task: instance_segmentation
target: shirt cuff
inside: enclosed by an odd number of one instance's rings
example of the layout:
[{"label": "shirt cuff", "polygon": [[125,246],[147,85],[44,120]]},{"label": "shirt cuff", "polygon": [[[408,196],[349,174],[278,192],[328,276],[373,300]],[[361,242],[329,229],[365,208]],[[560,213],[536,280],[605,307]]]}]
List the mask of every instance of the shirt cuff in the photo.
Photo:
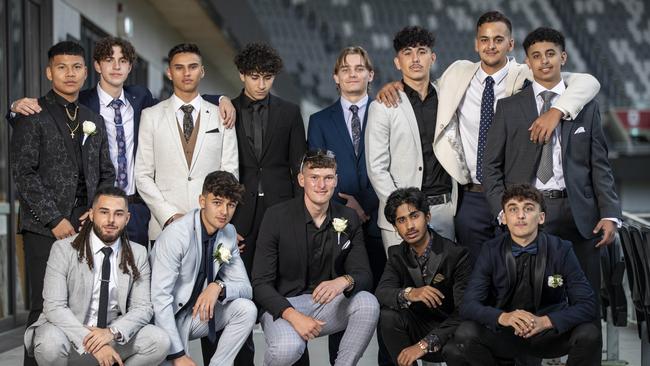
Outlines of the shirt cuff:
[{"label": "shirt cuff", "polygon": [[562,119],[567,120],[572,120],[572,119],[568,112],[562,108],[561,108],[557,106],[551,106],[551,108],[559,110],[559,111],[563,114]]},{"label": "shirt cuff", "polygon": [[403,289],[398,292],[397,299],[398,305],[401,309],[405,309],[409,308],[410,303],[411,302],[407,300],[405,296],[405,289]]},{"label": "shirt cuff", "polygon": [[177,359],[185,355],[186,354],[184,350],[182,350],[176,353],[172,354],[171,354],[166,357],[166,360],[170,361],[173,360]]},{"label": "shirt cuff", "polygon": [[618,228],[620,229],[622,226],[622,221],[618,218],[611,218],[607,217],[609,218],[602,218],[602,220],[606,220],[615,222]]},{"label": "shirt cuff", "polygon": [[432,333],[430,333],[423,339],[427,344],[428,347],[427,351],[428,353],[439,352],[441,348],[441,343],[440,339],[436,334]]}]

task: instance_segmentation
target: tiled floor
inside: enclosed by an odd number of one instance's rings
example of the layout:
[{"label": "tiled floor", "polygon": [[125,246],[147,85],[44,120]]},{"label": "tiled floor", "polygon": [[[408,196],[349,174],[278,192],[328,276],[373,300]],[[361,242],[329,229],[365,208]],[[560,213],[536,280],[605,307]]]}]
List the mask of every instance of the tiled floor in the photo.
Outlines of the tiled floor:
[{"label": "tiled floor", "polygon": [[[640,341],[637,336],[637,330],[636,325],[630,325],[626,328],[619,328],[620,332],[619,339],[620,344],[619,349],[619,358],[628,362],[629,366],[641,366],[640,359]],[[327,337],[322,337],[310,342],[309,347],[311,365],[316,366],[328,366]],[[17,347],[0,354],[0,366],[18,366],[22,364],[23,351],[22,347]],[[361,366],[367,366],[376,365],[377,346],[374,338],[358,365]],[[259,329],[254,333],[254,340],[256,348],[255,365],[262,365],[263,355],[265,346],[263,335]],[[190,347],[190,352],[198,366],[202,365],[201,359],[200,344],[198,341],[192,341]],[[619,365],[623,363],[610,363]],[[604,362],[603,365],[608,364]]]}]

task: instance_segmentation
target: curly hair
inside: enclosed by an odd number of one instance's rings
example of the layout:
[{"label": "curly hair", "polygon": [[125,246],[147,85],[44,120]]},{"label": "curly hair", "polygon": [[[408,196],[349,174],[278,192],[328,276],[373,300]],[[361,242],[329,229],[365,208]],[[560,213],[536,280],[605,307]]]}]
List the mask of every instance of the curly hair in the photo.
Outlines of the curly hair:
[{"label": "curly hair", "polygon": [[559,31],[551,28],[543,27],[539,27],[528,34],[524,40],[523,44],[526,54],[528,53],[528,49],[534,44],[540,42],[551,42],[561,47],[561,51],[565,51],[565,38],[563,34]]},{"label": "curly hair", "polygon": [[232,173],[224,171],[214,171],[207,175],[204,181],[201,194],[205,196],[211,193],[215,196],[223,197],[236,202],[241,202],[245,189],[243,185],[239,183],[236,177]]},{"label": "curly hair", "polygon": [[109,57],[113,56],[113,47],[115,46],[120,47],[123,56],[131,65],[135,65],[137,58],[133,45],[127,40],[117,37],[112,37],[105,37],[97,41],[93,53],[93,60],[99,63]]},{"label": "curly hair", "polygon": [[422,211],[425,215],[429,214],[429,206],[428,197],[419,189],[415,187],[409,187],[407,188],[400,188],[392,192],[388,198],[384,210],[384,214],[388,222],[394,225],[396,221],[396,211],[401,205],[406,204],[414,206],[417,211]]},{"label": "curly hair", "polygon": [[486,23],[491,23],[500,22],[504,23],[507,27],[510,34],[512,34],[512,24],[510,20],[503,13],[496,11],[490,11],[481,15],[478,19],[476,27],[477,32],[482,25]]},{"label": "curly hair", "polygon": [[235,64],[241,74],[248,75],[255,73],[272,75],[276,75],[283,69],[283,62],[276,50],[268,45],[263,43],[249,43],[235,56],[234,61]]},{"label": "curly hair", "polygon": [[407,26],[399,31],[395,36],[393,40],[393,46],[396,53],[407,47],[425,46],[433,49],[435,42],[435,37],[433,33],[419,26]]},{"label": "curly hair", "polygon": [[192,53],[197,55],[200,57],[202,57],[200,50],[196,44],[192,43],[181,43],[183,44],[178,44],[171,48],[169,52],[168,53],[168,62],[171,62],[173,58],[176,54],[183,53]]},{"label": "curly hair", "polygon": [[542,195],[540,191],[533,186],[529,184],[516,184],[507,188],[504,193],[501,200],[501,204],[503,209],[505,209],[505,205],[512,199],[519,201],[530,200],[539,204],[542,212],[546,211],[545,203]]}]

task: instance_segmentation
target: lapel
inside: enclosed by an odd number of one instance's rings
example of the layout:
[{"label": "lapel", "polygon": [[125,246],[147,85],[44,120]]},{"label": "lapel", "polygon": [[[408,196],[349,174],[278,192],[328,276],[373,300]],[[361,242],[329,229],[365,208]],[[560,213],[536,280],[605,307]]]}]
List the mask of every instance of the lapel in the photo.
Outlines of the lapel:
[{"label": "lapel", "polygon": [[[523,102],[518,104],[522,109],[524,117],[523,121],[527,122],[526,129],[538,116],[537,106],[532,84],[521,91],[519,95],[523,98]],[[527,166],[529,166],[533,173],[537,167],[541,154],[543,145],[532,143],[527,139],[521,143],[528,144],[533,144],[532,148],[535,152],[533,156],[528,156],[531,160]],[[528,136],[528,133],[523,135]]]},{"label": "lapel", "polygon": [[[87,92],[88,94],[88,98],[86,102],[86,106],[93,111],[98,114],[100,114],[100,104],[99,100],[98,91],[96,87],[94,87]],[[80,100],[81,102],[81,97]]]},{"label": "lapel", "polygon": [[[460,74],[456,83],[456,92],[452,101],[448,106],[456,106],[460,107],[460,102],[465,95],[473,77],[474,77],[480,66],[480,62],[476,62],[471,69],[467,72]],[[442,125],[435,130],[437,131],[441,131],[445,129],[447,123],[453,119],[451,118],[446,118],[442,121]],[[452,115],[456,113],[456,109],[452,111],[450,111]]]},{"label": "lapel", "polygon": [[[428,272],[431,274],[431,280],[432,281],[439,269],[440,265],[446,257],[447,255],[443,248],[442,243],[439,236],[432,231],[429,232],[433,235],[432,251],[428,260],[427,265]],[[426,283],[426,285],[431,285],[431,282],[429,283]]]},{"label": "lapel", "polygon": [[[75,252],[75,258],[74,262],[76,263],[78,271],[81,275],[81,279],[83,284],[83,294],[73,294],[73,296],[82,296],[68,300],[75,301],[80,301],[83,303],[78,307],[86,312],[89,307],[92,297],[94,282],[94,275],[93,271],[89,268],[86,260],[85,259],[81,261],[76,260],[77,257]],[[99,268],[101,271],[101,263],[94,263],[95,266],[100,266]],[[85,317],[85,313],[81,314],[82,318]]]},{"label": "lapel", "polygon": [[422,274],[417,263],[413,259],[410,252],[410,248],[408,244],[404,241],[400,244],[402,251],[402,256],[401,256],[403,260],[408,273],[414,283],[415,287],[421,287],[425,285],[422,278]]},{"label": "lapel", "polygon": [[201,220],[200,209],[196,209],[194,216],[194,243],[190,243],[190,246],[194,245],[195,258],[194,265],[193,274],[192,278],[196,279],[199,272],[200,267],[201,263],[203,250],[202,245],[202,226]]},{"label": "lapel", "polygon": [[137,96],[130,93],[124,88],[125,97],[131,105],[133,112],[133,135],[134,141],[133,139],[134,147],[133,152],[136,153],[138,144],[139,123],[139,119],[142,108],[142,106],[137,97]]},{"label": "lapel", "polygon": [[161,103],[167,103],[163,107],[163,114],[162,118],[166,120],[167,127],[169,128],[170,136],[172,140],[171,144],[175,146],[178,151],[178,156],[180,156],[183,163],[182,166],[186,173],[189,173],[189,169],[186,162],[184,153],[183,148],[181,144],[178,125],[173,105],[173,100],[172,97]]},{"label": "lapel", "polygon": [[330,107],[331,114],[331,118],[334,126],[339,135],[339,138],[343,141],[347,151],[352,156],[354,161],[356,161],[357,157],[354,151],[354,148],[347,127],[344,117],[344,112],[342,107],[340,97],[335,104]]},{"label": "lapel", "polygon": [[279,108],[279,100],[273,95],[269,93],[268,110],[268,120],[264,131],[262,151],[259,161],[262,161],[269,148],[270,142],[276,129],[275,123],[281,121],[282,121],[283,117]]},{"label": "lapel", "polygon": [[537,241],[538,249],[537,254],[535,259],[534,282],[534,299],[535,309],[538,309],[541,299],[542,292],[544,284],[544,276],[546,271],[546,267],[548,255],[547,250],[547,237],[541,232],[539,232]]},{"label": "lapel", "polygon": [[305,215],[304,210],[304,198],[300,196],[294,200],[293,203],[288,207],[292,211],[286,216],[296,218],[298,219],[292,220],[293,231],[296,254],[300,263],[299,274],[303,278],[307,272],[307,265],[308,261],[307,257],[306,238],[306,228],[304,219]]},{"label": "lapel", "polygon": [[[201,101],[201,105],[199,113],[200,119],[199,130],[197,134],[197,139],[193,153],[191,166],[190,167],[190,171],[194,168],[197,162],[206,134],[205,132],[213,125],[213,118],[217,118],[217,114],[215,110],[211,113],[211,108],[209,104]],[[218,123],[214,124],[218,126]]]},{"label": "lapel", "polygon": [[[118,305],[122,314],[126,314],[128,310],[127,307],[129,290],[131,286],[131,274],[125,274],[122,270],[118,268],[117,272],[118,294]],[[120,256],[116,264],[119,264],[124,253],[124,243],[121,243]]]},{"label": "lapel", "polygon": [[[220,243],[226,248],[232,251],[232,248],[228,244],[232,239],[226,236],[226,234],[225,227],[218,231],[215,240],[213,249],[213,253],[208,253],[208,255],[212,256],[215,251]],[[217,276],[221,266],[218,261],[211,257],[212,267],[213,265],[213,273],[215,278],[208,280],[213,282]]]},{"label": "lapel", "polygon": [[63,140],[70,159],[77,165],[77,156],[74,150],[73,140],[70,137],[69,129],[65,121],[60,118],[66,118],[65,113],[57,113],[57,107],[56,102],[53,95],[54,91],[50,91],[45,97],[46,103],[42,103],[48,113],[59,132]]},{"label": "lapel", "polygon": [[419,129],[414,111],[410,102],[407,95],[403,92],[399,92],[400,94],[401,100],[405,101],[405,103],[400,103],[399,110],[401,111],[409,126],[413,140],[413,143],[416,147],[419,158],[422,156],[422,148],[421,144],[420,139]]},{"label": "lapel", "polygon": [[[363,124],[362,127],[360,142],[359,150],[359,154],[357,158],[357,164],[365,159],[365,132],[368,120],[368,112],[370,104],[373,100],[369,97],[365,107]],[[365,167],[364,170],[365,172]]]},{"label": "lapel", "polygon": [[527,65],[522,65],[517,63],[514,58],[510,58],[509,62],[508,71],[506,78],[506,97],[508,97],[515,94],[516,92],[517,81],[520,75],[521,67],[527,67]]},{"label": "lapel", "polygon": [[[85,177],[88,178],[89,176],[89,169],[88,164],[89,158],[88,154],[89,154],[90,145],[93,144],[96,139],[101,138],[101,132],[96,125],[96,133],[92,135],[88,135],[85,140],[82,144],[81,149],[82,161],[82,165]],[[84,128],[83,127],[83,122],[88,120],[94,123],[95,119],[91,114],[90,110],[80,106],[79,111],[79,116],[78,120],[80,123],[80,129]],[[82,141],[85,139],[82,135]],[[83,134],[83,130],[79,133]],[[86,179],[86,180],[88,184],[88,180]]]},{"label": "lapel", "polygon": [[502,308],[509,303],[512,296],[514,292],[516,285],[516,263],[512,253],[511,242],[510,244],[509,236],[505,235],[502,243],[501,254],[504,260],[508,283],[507,284],[507,291],[505,295],[501,300],[497,307]]},{"label": "lapel", "polygon": [[[243,109],[242,102],[245,97],[243,91],[236,100],[237,122],[235,128],[239,131],[237,135],[238,143],[238,147],[242,147],[246,150],[253,161],[259,162],[251,144],[247,136],[247,129],[245,124],[242,119],[242,113]],[[241,150],[239,153],[243,153]],[[241,155],[240,158],[241,161]]]}]

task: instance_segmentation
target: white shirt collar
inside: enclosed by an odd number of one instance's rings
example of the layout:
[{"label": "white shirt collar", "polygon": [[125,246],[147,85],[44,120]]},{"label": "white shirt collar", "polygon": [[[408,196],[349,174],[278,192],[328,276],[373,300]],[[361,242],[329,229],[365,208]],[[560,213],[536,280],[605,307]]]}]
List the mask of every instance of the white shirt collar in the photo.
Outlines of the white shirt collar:
[{"label": "white shirt collar", "polygon": [[562,95],[566,88],[563,79],[559,79],[561,80],[551,89],[548,89],[543,86],[536,81],[533,81],[533,84],[532,84],[535,97],[539,97],[541,93],[547,90],[549,90],[553,92],[558,96]]},{"label": "white shirt collar", "polygon": [[[92,250],[94,255],[96,255],[106,246],[96,234],[95,235],[94,229],[91,229],[90,238],[90,242]],[[120,248],[121,244],[121,240],[119,237],[114,243],[108,246],[112,248],[113,252],[112,254],[117,254]]]},{"label": "white shirt collar", "polygon": [[490,75],[485,72],[480,65],[477,72],[477,76],[481,84],[484,85],[486,77],[490,76],[495,80],[495,84],[499,84],[504,80],[508,73],[510,61],[507,57],[507,62],[501,69],[494,73],[495,74]]},{"label": "white shirt collar", "polygon": [[194,107],[194,111],[199,112],[200,110],[202,98],[200,94],[195,97],[190,103],[186,103],[173,93],[172,98],[174,110],[174,111],[178,111],[183,105],[190,104]]},{"label": "white shirt collar", "polygon": [[[113,97],[101,88],[100,84],[98,82],[97,87],[97,91],[100,103],[100,105],[105,106],[103,107],[108,107],[111,102],[113,101]],[[124,89],[122,88],[120,95],[118,98],[122,101],[123,105],[127,106],[126,105],[126,100],[124,92]]]},{"label": "white shirt collar", "polygon": [[362,99],[355,103],[353,103],[348,100],[344,97],[342,96],[340,97],[341,101],[341,104],[344,111],[349,111],[350,106],[355,105],[360,108],[359,109],[359,110],[363,110],[367,104],[369,99],[368,95],[366,94]]}]

